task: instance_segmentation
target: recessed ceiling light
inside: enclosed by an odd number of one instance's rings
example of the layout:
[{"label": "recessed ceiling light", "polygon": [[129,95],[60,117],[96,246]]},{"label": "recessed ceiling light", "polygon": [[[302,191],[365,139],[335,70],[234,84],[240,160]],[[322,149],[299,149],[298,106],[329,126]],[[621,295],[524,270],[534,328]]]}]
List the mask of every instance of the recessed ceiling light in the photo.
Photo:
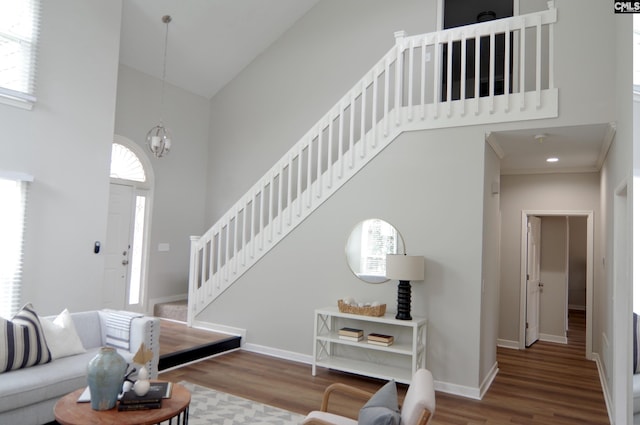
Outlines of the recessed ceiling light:
[{"label": "recessed ceiling light", "polygon": [[547,158],[546,161],[550,163],[554,163],[559,161],[560,160],[556,157],[549,157],[551,158]]}]

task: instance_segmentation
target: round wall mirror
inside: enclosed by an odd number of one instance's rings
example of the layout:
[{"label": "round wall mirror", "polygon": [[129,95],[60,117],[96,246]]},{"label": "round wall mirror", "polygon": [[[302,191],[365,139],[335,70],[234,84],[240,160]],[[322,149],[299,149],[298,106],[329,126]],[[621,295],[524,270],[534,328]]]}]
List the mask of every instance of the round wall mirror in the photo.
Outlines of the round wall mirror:
[{"label": "round wall mirror", "polygon": [[402,237],[395,227],[383,220],[374,218],[362,221],[354,227],[347,241],[345,249],[348,264],[352,272],[363,281],[370,283],[379,283],[386,282],[386,255],[404,253],[404,243]]}]

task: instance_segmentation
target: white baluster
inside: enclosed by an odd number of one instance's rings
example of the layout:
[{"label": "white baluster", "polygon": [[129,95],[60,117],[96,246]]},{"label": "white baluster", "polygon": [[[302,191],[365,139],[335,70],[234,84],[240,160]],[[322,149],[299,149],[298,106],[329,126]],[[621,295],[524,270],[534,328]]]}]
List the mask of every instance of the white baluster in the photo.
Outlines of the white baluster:
[{"label": "white baluster", "polygon": [[349,131],[349,142],[350,160],[349,169],[353,169],[355,163],[354,130],[355,108],[356,107],[355,103],[355,96],[353,90],[351,91],[350,106]]},{"label": "white baluster", "polygon": [[524,110],[526,105],[525,104],[525,31],[526,27],[524,17],[520,21],[520,58],[520,101],[521,99],[520,109]]},{"label": "white baluster", "polygon": [[421,76],[420,93],[421,115],[421,119],[424,120],[426,116],[426,75],[427,53],[427,38],[423,36],[422,40],[421,53]]},{"label": "white baluster", "polygon": [[505,74],[504,88],[505,112],[509,112],[510,108],[510,104],[511,82],[511,38],[510,21],[506,19],[505,24],[505,58],[504,67],[505,71],[504,76]]},{"label": "white baluster", "polygon": [[541,85],[542,63],[542,54],[541,52],[542,48],[541,43],[542,45],[542,18],[540,14],[536,18],[536,83],[536,107],[539,108],[541,107]]},{"label": "white baluster", "polygon": [[342,180],[344,169],[344,157],[343,146],[344,140],[343,142],[344,120],[344,109],[341,105],[339,113],[339,124],[338,147],[338,155],[339,167],[338,178]]}]

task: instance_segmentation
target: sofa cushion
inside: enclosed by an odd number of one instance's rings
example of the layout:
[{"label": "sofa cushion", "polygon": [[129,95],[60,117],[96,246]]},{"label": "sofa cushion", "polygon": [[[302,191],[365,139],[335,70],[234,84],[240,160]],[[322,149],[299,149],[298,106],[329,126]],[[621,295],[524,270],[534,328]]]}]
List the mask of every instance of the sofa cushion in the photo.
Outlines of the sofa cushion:
[{"label": "sofa cushion", "polygon": [[0,373],[17,369],[25,368],[36,365],[51,362],[51,355],[46,342],[39,319],[31,304],[27,304],[15,315],[11,321],[0,318]]},{"label": "sofa cushion", "polygon": [[14,409],[52,398],[59,398],[70,392],[87,385],[87,366],[89,362],[97,353],[99,349],[95,348],[84,353],[55,360],[47,364],[39,365],[26,369],[15,370],[7,373],[7,379],[0,379],[0,412]]},{"label": "sofa cushion", "polygon": [[69,311],[65,309],[55,319],[47,318],[42,318],[41,323],[49,349],[51,353],[52,359],[56,359],[82,353],[86,351],[77,333]]}]

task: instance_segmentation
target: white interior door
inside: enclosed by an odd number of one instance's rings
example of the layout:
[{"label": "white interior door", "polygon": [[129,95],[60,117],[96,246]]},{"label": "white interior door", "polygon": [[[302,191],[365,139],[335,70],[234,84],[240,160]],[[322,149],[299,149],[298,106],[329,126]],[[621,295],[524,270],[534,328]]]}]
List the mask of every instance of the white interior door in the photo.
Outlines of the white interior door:
[{"label": "white interior door", "polygon": [[103,286],[103,304],[105,308],[124,309],[126,305],[128,280],[131,268],[129,263],[132,227],[132,216],[133,188],[125,185],[110,184],[110,192],[109,209],[106,242],[103,251],[105,255],[105,266]]},{"label": "white interior door", "polygon": [[528,347],[538,340],[539,336],[539,319],[540,293],[542,285],[540,278],[540,249],[541,219],[538,217],[529,216],[527,226],[527,274],[526,289],[527,287],[525,345]]}]

